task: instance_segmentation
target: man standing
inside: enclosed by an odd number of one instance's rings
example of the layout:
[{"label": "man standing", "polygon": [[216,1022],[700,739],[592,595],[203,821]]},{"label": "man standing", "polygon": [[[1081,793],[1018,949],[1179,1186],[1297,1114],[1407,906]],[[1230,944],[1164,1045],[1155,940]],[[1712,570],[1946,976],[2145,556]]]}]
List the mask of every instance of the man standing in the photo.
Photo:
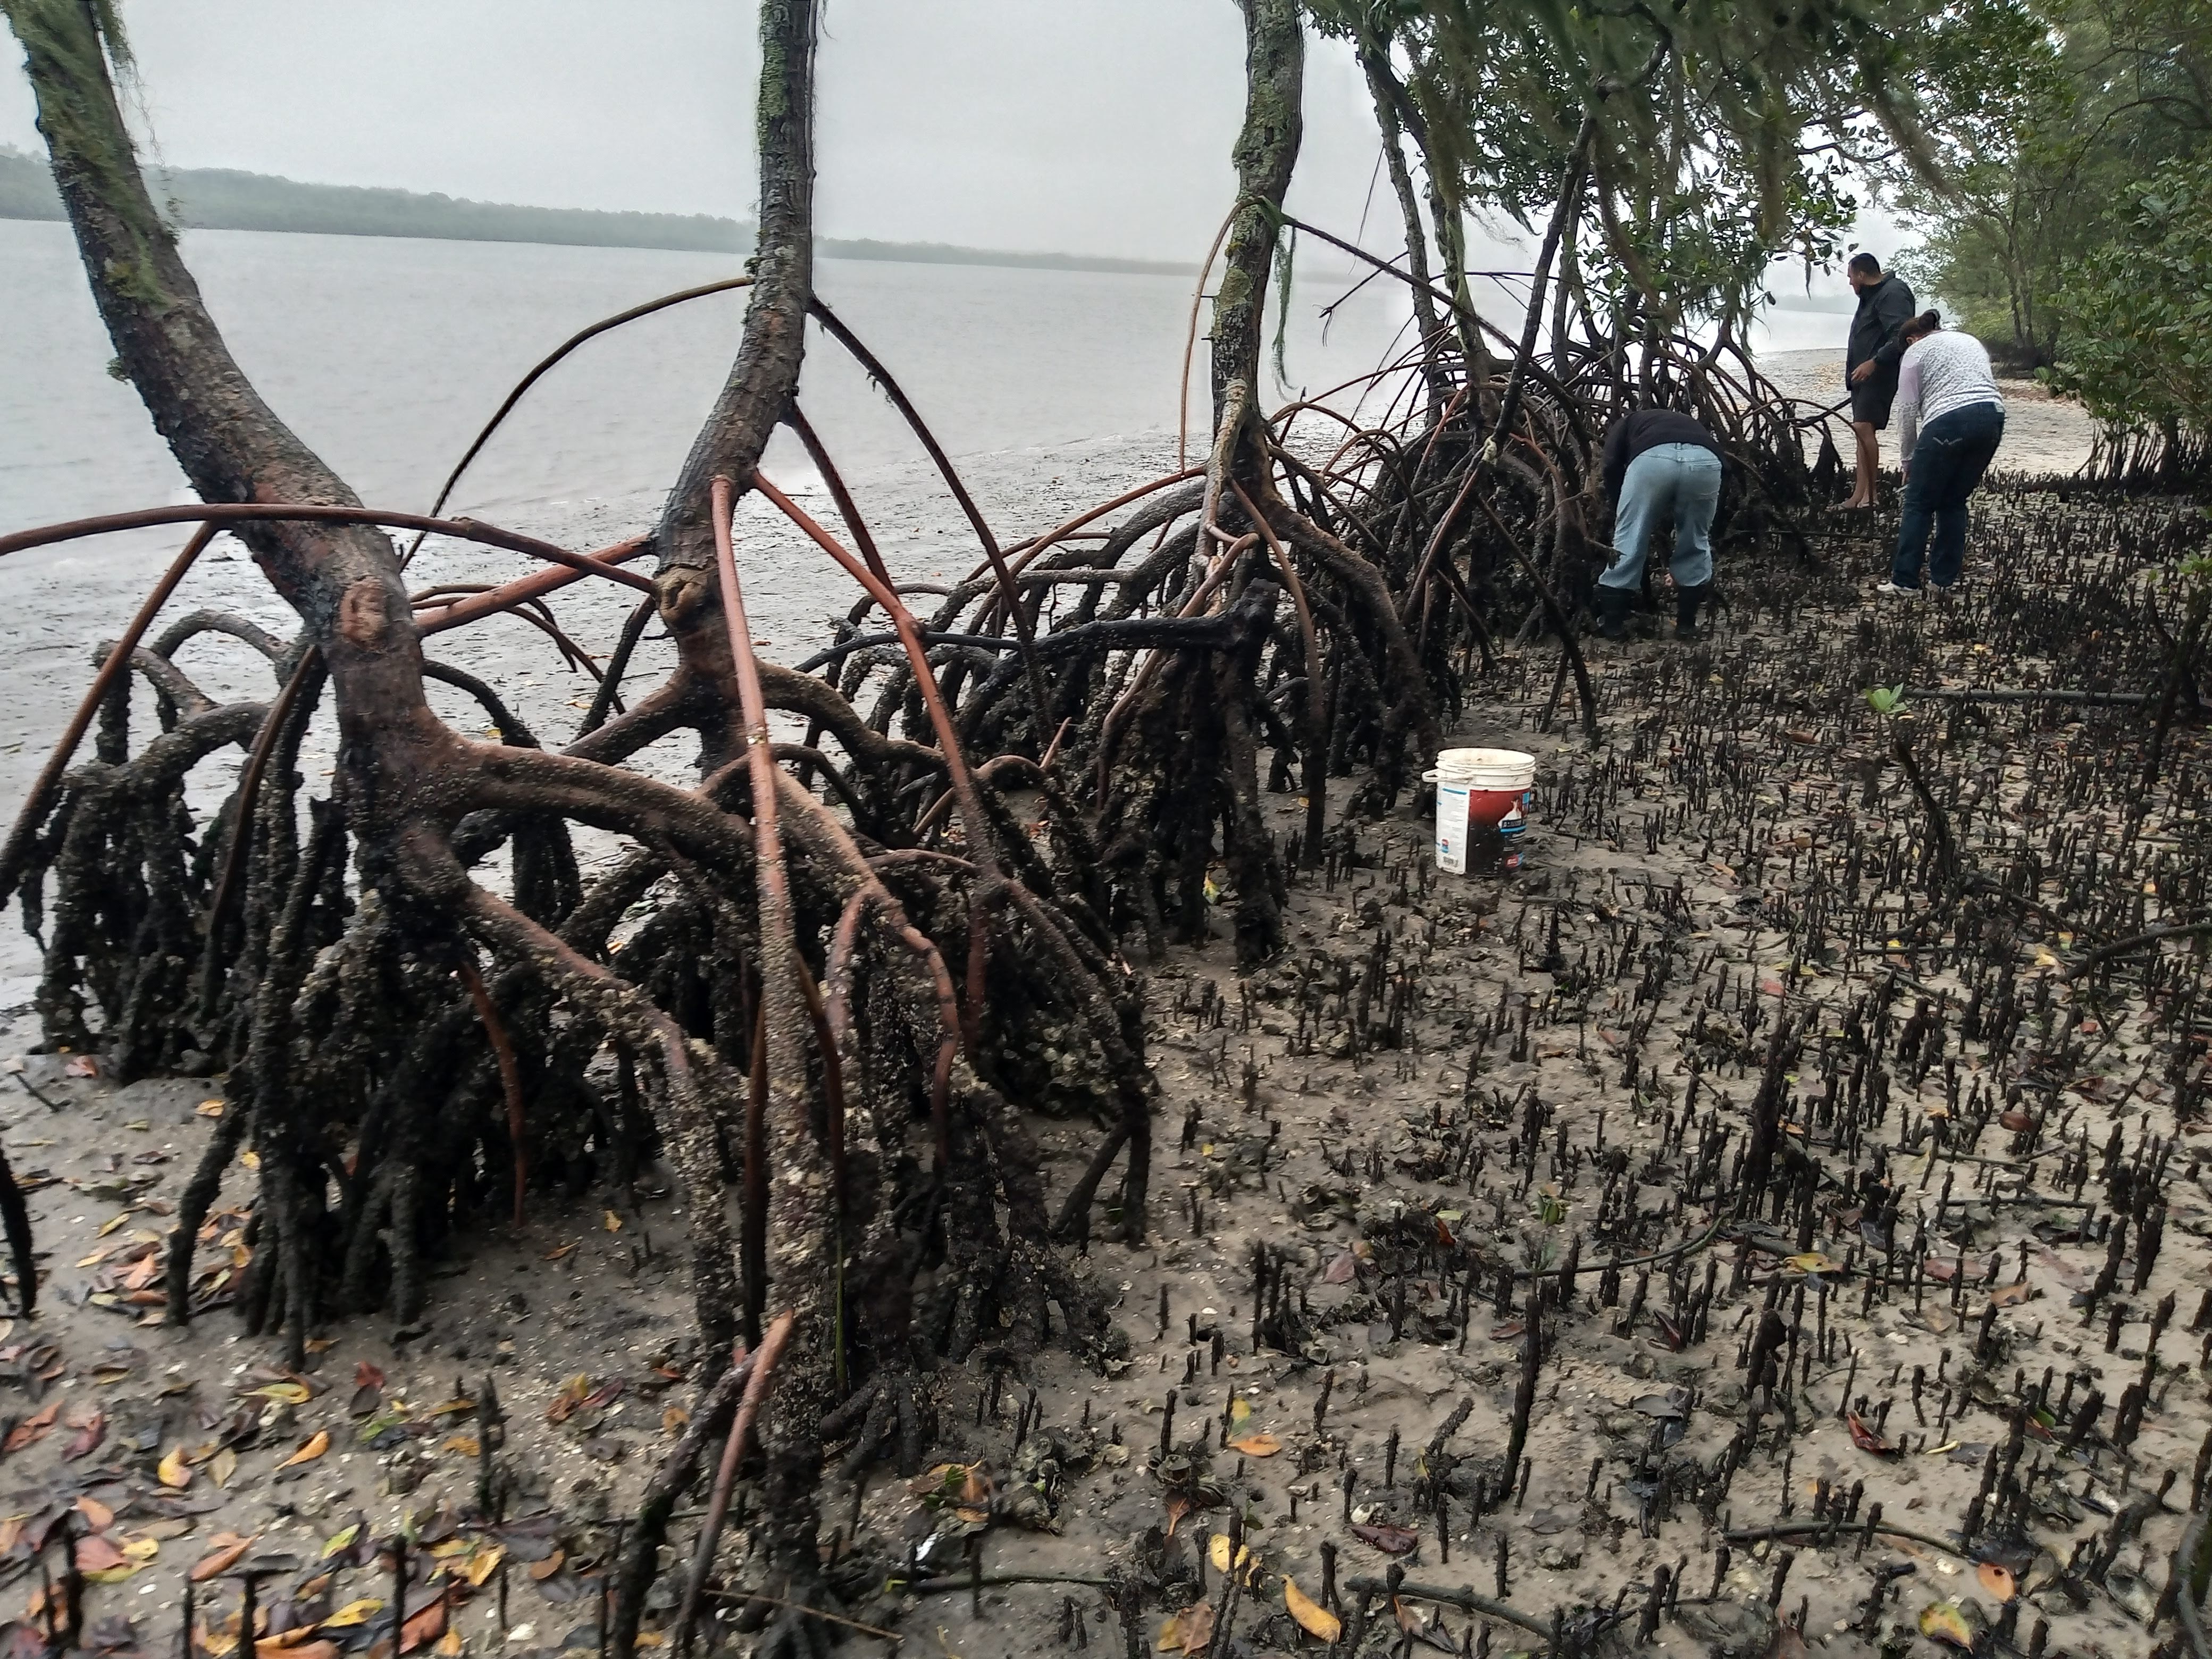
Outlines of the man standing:
[{"label": "man standing", "polygon": [[1899,363],[1905,347],[1903,327],[1916,313],[1916,298],[1902,278],[1884,273],[1874,255],[1862,251],[1852,258],[1847,269],[1848,280],[1859,298],[1848,337],[1846,368],[1852,427],[1856,441],[1856,468],[1854,491],[1842,505],[1844,511],[1875,505],[1879,465],[1879,432],[1887,426],[1898,382]]}]

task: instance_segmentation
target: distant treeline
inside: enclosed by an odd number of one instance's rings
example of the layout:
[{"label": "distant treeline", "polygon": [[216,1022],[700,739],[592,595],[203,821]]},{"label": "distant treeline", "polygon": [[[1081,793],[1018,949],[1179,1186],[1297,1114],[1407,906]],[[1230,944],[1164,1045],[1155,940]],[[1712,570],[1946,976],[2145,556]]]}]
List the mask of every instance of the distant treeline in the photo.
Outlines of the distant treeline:
[{"label": "distant treeline", "polygon": [[[185,168],[149,173],[156,201],[171,209],[182,228],[648,248],[742,254],[751,252],[756,233],[751,223],[714,216],[528,207],[479,202],[394,189],[317,185],[230,169]],[[1176,264],[1048,253],[1025,253],[927,244],[822,239],[817,247],[824,256],[881,260],[1158,274],[1188,274],[1193,267]],[[46,160],[0,144],[0,217],[58,221],[64,215]]]}]

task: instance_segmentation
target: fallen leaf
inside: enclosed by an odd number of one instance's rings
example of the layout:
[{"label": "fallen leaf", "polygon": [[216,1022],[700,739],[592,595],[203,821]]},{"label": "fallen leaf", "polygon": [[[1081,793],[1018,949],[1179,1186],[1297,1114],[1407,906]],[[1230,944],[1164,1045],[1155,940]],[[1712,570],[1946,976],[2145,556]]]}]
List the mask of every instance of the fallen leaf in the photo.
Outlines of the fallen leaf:
[{"label": "fallen leaf", "polygon": [[1846,1413],[1846,1422],[1852,1441],[1858,1449],[1880,1455],[1888,1455],[1896,1449],[1895,1446],[1877,1432],[1855,1413]]},{"label": "fallen leaf", "polygon": [[1229,1443],[1231,1449],[1249,1456],[1264,1458],[1276,1455],[1282,1449],[1281,1442],[1271,1434],[1261,1432],[1232,1440]]},{"label": "fallen leaf", "polygon": [[1203,1652],[1211,1644],[1216,1618],[1211,1603],[1201,1601],[1186,1607],[1170,1617],[1162,1626],[1155,1648],[1160,1651],[1179,1650],[1187,1656]]},{"label": "fallen leaf", "polygon": [[265,1399],[276,1403],[296,1406],[307,1404],[313,1398],[312,1390],[303,1384],[282,1381],[246,1391],[247,1396]]},{"label": "fallen leaf", "polygon": [[1839,1273],[1844,1271],[1844,1264],[1816,1251],[1794,1255],[1785,1258],[1785,1265],[1798,1273],[1806,1274]]},{"label": "fallen leaf", "polygon": [[1340,1285],[1352,1282],[1356,1276],[1357,1261],[1352,1251],[1346,1250],[1333,1258],[1326,1267],[1322,1275],[1324,1282],[1334,1285]]},{"label": "fallen leaf", "polygon": [[465,1571],[466,1580],[472,1588],[480,1588],[499,1567],[507,1553],[503,1547],[495,1545],[485,1549],[479,1549],[470,1559]]},{"label": "fallen leaf", "polygon": [[210,1474],[218,1488],[226,1490],[237,1470],[238,1460],[234,1452],[227,1447],[217,1451],[208,1465]]},{"label": "fallen leaf", "polygon": [[[1208,1559],[1217,1572],[1230,1573],[1231,1563],[1230,1540],[1226,1534],[1214,1534],[1209,1540]],[[1256,1559],[1249,1546],[1242,1546],[1236,1551],[1235,1565],[1249,1582],[1257,1565]]]},{"label": "fallen leaf", "polygon": [[442,1596],[405,1620],[402,1627],[398,1650],[403,1654],[434,1641],[444,1634],[447,1628],[448,1610],[446,1597]]},{"label": "fallen leaf", "polygon": [[161,1459],[157,1468],[157,1476],[163,1486],[177,1490],[183,1490],[191,1485],[193,1476],[192,1472],[184,1461],[184,1448],[179,1446],[173,1449]]},{"label": "fallen leaf", "polygon": [[348,1603],[321,1622],[320,1629],[343,1629],[364,1625],[377,1613],[382,1611],[386,1604],[381,1599],[365,1598]]},{"label": "fallen leaf", "polygon": [[161,1540],[152,1536],[138,1535],[125,1538],[121,1547],[125,1557],[143,1565],[158,1557]]},{"label": "fallen leaf", "polygon": [[213,1540],[217,1546],[192,1566],[188,1575],[192,1583],[200,1583],[218,1577],[228,1571],[241,1559],[254,1541],[252,1537],[240,1537],[225,1532]]},{"label": "fallen leaf", "polygon": [[196,1114],[204,1117],[218,1118],[222,1115],[225,1109],[224,1103],[219,1099],[210,1099],[199,1103],[195,1109]]},{"label": "fallen leaf", "polygon": [[103,1443],[106,1432],[105,1415],[94,1409],[85,1421],[74,1425],[76,1431],[61,1454],[64,1459],[73,1461],[88,1455]]},{"label": "fallen leaf", "polygon": [[480,1455],[479,1441],[473,1436],[456,1434],[447,1438],[440,1446],[441,1451],[457,1454],[465,1457],[474,1458]]},{"label": "fallen leaf", "polygon": [[577,1248],[574,1243],[571,1243],[558,1246],[543,1255],[541,1260],[550,1261],[562,1260],[572,1253]]},{"label": "fallen leaf", "polygon": [[331,1536],[324,1545],[319,1559],[327,1559],[332,1556],[350,1548],[361,1534],[363,1523],[356,1522]]},{"label": "fallen leaf", "polygon": [[281,1469],[304,1464],[318,1460],[326,1453],[331,1444],[331,1437],[327,1431],[319,1431],[290,1456],[276,1467]]},{"label": "fallen leaf", "polygon": [[106,1530],[113,1522],[113,1511],[109,1506],[87,1495],[77,1498],[74,1506],[85,1518],[91,1531],[99,1532]]},{"label": "fallen leaf", "polygon": [[1990,1304],[2000,1308],[2008,1308],[2025,1303],[2036,1293],[2031,1282],[2022,1281],[1996,1287],[1989,1294]]},{"label": "fallen leaf", "polygon": [[71,1078],[92,1078],[99,1075],[97,1060],[94,1056],[87,1054],[75,1054],[67,1059],[64,1067],[64,1075]]},{"label": "fallen leaf", "polygon": [[1922,1610],[1917,1621],[1920,1632],[1930,1639],[1971,1652],[1975,1650],[1979,1632],[1987,1623],[1978,1605],[1970,1600],[1962,1602],[1942,1601],[1930,1603]]},{"label": "fallen leaf", "polygon": [[680,1434],[688,1425],[690,1420],[689,1413],[681,1407],[671,1406],[664,1411],[662,1425],[664,1433],[672,1436]]},{"label": "fallen leaf", "polygon": [[1283,1583],[1286,1610],[1300,1627],[1320,1641],[1334,1644],[1341,1633],[1341,1621],[1324,1607],[1304,1595],[1291,1578],[1285,1575]]},{"label": "fallen leaf", "polygon": [[1419,1534],[1408,1528],[1391,1523],[1353,1523],[1352,1529],[1354,1534],[1374,1547],[1387,1554],[1396,1555],[1407,1553],[1415,1547],[1419,1540]]},{"label": "fallen leaf", "polygon": [[57,1400],[30,1418],[25,1419],[9,1432],[4,1442],[0,1443],[0,1455],[11,1455],[37,1443],[50,1431],[58,1417],[61,1402]]},{"label": "fallen leaf", "polygon": [[621,1218],[612,1209],[604,1211],[603,1224],[604,1230],[609,1232],[617,1232],[623,1230],[623,1223]]},{"label": "fallen leaf", "polygon": [[527,1571],[533,1582],[542,1583],[550,1578],[561,1570],[565,1559],[565,1552],[556,1546],[544,1559],[530,1565]]},{"label": "fallen leaf", "polygon": [[365,1359],[357,1362],[356,1370],[356,1383],[357,1388],[370,1388],[380,1389],[387,1380],[382,1369]]},{"label": "fallen leaf", "polygon": [[1193,1511],[1194,1506],[1188,1497],[1182,1493],[1170,1493],[1164,1501],[1164,1511],[1167,1518],[1166,1536],[1173,1537],[1180,1522]]},{"label": "fallen leaf", "polygon": [[1993,1562],[1984,1561],[1978,1565],[1977,1577],[1982,1587],[2002,1602],[2011,1601],[2017,1593],[2017,1585],[2014,1575],[2004,1567]]},{"label": "fallen leaf", "polygon": [[78,1539],[75,1546],[75,1561],[79,1570],[88,1574],[131,1565],[129,1559],[117,1546],[102,1534],[88,1534]]},{"label": "fallen leaf", "polygon": [[566,1421],[590,1395],[592,1386],[589,1375],[580,1373],[567,1379],[547,1409],[545,1416],[549,1423],[556,1425]]}]

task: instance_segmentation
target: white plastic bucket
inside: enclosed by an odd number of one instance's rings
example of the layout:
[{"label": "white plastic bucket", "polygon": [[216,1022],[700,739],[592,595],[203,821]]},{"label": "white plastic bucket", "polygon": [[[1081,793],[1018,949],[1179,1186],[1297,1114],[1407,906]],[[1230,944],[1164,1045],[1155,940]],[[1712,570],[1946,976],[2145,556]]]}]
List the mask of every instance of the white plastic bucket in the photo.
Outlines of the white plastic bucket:
[{"label": "white plastic bucket", "polygon": [[1520,838],[1526,834],[1534,805],[1534,757],[1520,751],[1486,749],[1451,749],[1440,751],[1434,770],[1425,775],[1425,781],[1433,781],[1437,789],[1436,860],[1438,869],[1453,873],[1466,873],[1473,842],[1494,835],[1502,840],[1501,867],[1517,870],[1521,860]]}]

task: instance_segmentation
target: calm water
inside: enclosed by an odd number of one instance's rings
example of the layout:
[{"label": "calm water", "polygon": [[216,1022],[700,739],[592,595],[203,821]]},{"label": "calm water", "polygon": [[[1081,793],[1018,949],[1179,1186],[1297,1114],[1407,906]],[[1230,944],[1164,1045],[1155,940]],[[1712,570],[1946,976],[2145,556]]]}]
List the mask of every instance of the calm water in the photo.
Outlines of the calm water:
[{"label": "calm water", "polygon": [[[273,407],[371,504],[425,510],[447,471],[507,389],[544,352],[584,325],[655,295],[732,274],[726,258],[655,251],[197,230],[185,251],[232,349]],[[951,450],[964,456],[1173,428],[1190,282],[1172,277],[831,260],[819,267],[821,291],[896,374]],[[597,502],[648,519],[729,368],[744,302],[739,292],[695,301],[592,342],[538,386],[474,466],[453,508],[516,523],[558,524]],[[0,514],[8,527],[190,498],[134,392],[103,372],[111,354],[64,225],[0,219]],[[1391,352],[1407,316],[1399,288],[1378,280],[1339,307],[1324,330],[1318,313],[1346,284],[1302,281],[1292,302],[1287,362],[1292,385],[1317,391],[1370,368]],[[816,336],[801,386],[804,405],[842,465],[860,476],[915,453],[901,424],[832,344]],[[1840,341],[1844,319],[1781,313],[1777,348]],[[806,469],[784,448],[771,465],[795,476]],[[1507,321],[1510,299],[1488,298]]]},{"label": "calm water", "polygon": [[[424,510],[445,473],[508,388],[545,351],[585,324],[660,294],[733,274],[726,258],[668,252],[205,231],[188,234],[185,252],[235,354],[273,407],[372,504]],[[1185,278],[832,260],[819,268],[821,292],[887,363],[956,455],[1172,428],[1191,283]],[[0,220],[0,522],[17,526],[185,498],[185,485],[131,389],[103,373],[111,354],[64,225]],[[512,520],[595,501],[650,507],[674,474],[732,360],[744,296],[737,293],[697,301],[594,340],[538,386],[471,471],[453,508]],[[1319,389],[1370,368],[1389,351],[1407,315],[1400,295],[1378,283],[1340,308],[1324,334],[1316,314],[1338,291],[1316,283],[1295,296],[1288,362],[1293,384]],[[802,402],[842,465],[860,474],[914,453],[902,425],[835,346],[816,335],[802,385]]]}]

